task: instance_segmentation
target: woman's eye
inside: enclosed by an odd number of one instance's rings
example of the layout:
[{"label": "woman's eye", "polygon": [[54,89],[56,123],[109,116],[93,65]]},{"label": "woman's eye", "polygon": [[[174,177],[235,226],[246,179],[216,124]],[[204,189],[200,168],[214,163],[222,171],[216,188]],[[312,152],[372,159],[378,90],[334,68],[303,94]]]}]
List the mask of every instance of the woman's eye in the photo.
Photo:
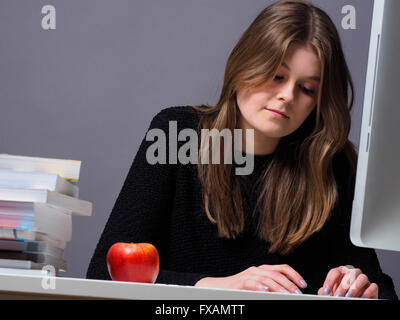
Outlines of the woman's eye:
[{"label": "woman's eye", "polygon": [[275,80],[279,81],[283,79],[283,76],[276,75],[274,79]]},{"label": "woman's eye", "polygon": [[[300,88],[305,94],[310,95],[314,95],[315,91],[311,89],[309,89],[303,86],[304,85],[299,85]],[[280,81],[284,80],[284,76],[276,75],[274,79],[274,81]]]},{"label": "woman's eye", "polygon": [[313,95],[315,92],[314,90],[306,88],[307,87],[301,86],[300,86],[303,92],[309,95]]}]

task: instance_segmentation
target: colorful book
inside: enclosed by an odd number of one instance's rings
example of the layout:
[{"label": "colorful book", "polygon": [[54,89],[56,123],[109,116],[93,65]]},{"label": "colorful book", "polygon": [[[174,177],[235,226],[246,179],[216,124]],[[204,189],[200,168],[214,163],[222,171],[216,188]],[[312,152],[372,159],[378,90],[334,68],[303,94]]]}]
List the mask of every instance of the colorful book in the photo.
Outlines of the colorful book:
[{"label": "colorful book", "polygon": [[63,258],[64,250],[55,246],[49,242],[43,241],[32,241],[10,240],[0,239],[0,250],[9,251],[29,252],[32,253],[42,253],[61,258]]},{"label": "colorful book", "polygon": [[48,158],[37,157],[23,156],[4,154],[0,154],[0,169],[6,169],[19,171],[38,172],[44,172],[57,174],[62,177],[66,179],[70,180],[74,182],[78,182],[80,173],[81,161],[77,160],[62,159]]},{"label": "colorful book", "polygon": [[43,203],[70,211],[74,214],[82,216],[91,216],[92,212],[92,203],[88,201],[83,200],[58,193],[58,192],[40,189],[22,189],[4,188],[0,188],[0,200],[9,201],[34,202]]},{"label": "colorful book", "polygon": [[58,248],[65,249],[66,247],[66,242],[56,238],[51,234],[42,233],[42,232],[24,229],[0,227],[0,239],[8,240],[25,241],[45,241],[49,243]]},{"label": "colorful book", "polygon": [[79,197],[79,187],[75,184],[61,177],[57,174],[53,173],[39,172],[18,171],[5,169],[0,169],[0,188],[30,189],[42,189],[56,192],[77,198]]},{"label": "colorful book", "polygon": [[8,251],[1,252],[0,250],[0,268],[7,268],[30,269],[41,269],[46,266],[49,265],[53,266],[56,270],[67,270],[67,263],[64,259],[60,259],[47,255],[39,253],[10,252]]},{"label": "colorful book", "polygon": [[22,229],[36,231],[47,234],[51,234],[53,238],[68,242],[72,240],[72,217],[69,211],[64,209],[51,206],[45,203],[22,202],[12,201],[0,201],[0,227],[15,229]]}]

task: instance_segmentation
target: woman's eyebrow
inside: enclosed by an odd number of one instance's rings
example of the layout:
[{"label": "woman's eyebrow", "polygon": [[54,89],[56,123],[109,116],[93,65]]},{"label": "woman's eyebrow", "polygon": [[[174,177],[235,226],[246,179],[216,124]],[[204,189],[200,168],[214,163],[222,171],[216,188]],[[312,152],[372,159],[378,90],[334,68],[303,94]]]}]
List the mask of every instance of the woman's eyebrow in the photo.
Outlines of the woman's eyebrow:
[{"label": "woman's eyebrow", "polygon": [[[307,77],[307,79],[318,81],[320,81],[320,77],[318,76],[310,76],[312,77]],[[290,69],[288,65],[284,62],[282,64],[283,68],[284,67],[290,71]]]}]

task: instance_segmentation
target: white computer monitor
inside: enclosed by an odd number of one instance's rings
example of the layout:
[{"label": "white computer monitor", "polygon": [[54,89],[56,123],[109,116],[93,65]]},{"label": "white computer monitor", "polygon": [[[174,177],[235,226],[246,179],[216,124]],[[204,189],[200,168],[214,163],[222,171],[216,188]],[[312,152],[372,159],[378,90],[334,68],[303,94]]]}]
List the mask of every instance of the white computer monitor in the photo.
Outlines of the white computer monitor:
[{"label": "white computer monitor", "polygon": [[359,154],[356,178],[355,193],[353,203],[350,237],[352,242],[357,246],[381,249],[400,251],[400,0],[375,0],[374,4],[365,91],[359,149]]}]

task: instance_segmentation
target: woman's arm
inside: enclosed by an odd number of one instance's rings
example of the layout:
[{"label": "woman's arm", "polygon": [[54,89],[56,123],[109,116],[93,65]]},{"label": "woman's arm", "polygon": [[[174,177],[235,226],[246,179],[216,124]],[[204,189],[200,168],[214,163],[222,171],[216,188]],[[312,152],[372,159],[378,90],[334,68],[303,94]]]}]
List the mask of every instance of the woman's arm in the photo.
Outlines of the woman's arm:
[{"label": "woman's arm", "polygon": [[[185,285],[194,285],[203,275],[187,273],[181,273],[163,269],[163,258],[166,254],[166,240],[168,236],[166,230],[175,192],[175,176],[176,165],[170,164],[149,164],[146,158],[146,152],[148,148],[155,141],[147,141],[144,137],[135,157],[128,174],[98,243],[90,263],[87,273],[87,278],[100,279],[110,279],[107,268],[106,257],[109,248],[116,242],[147,242],[153,244],[157,249],[160,255],[160,271],[156,282],[169,283]],[[171,111],[164,109],[152,119],[149,129],[161,129],[166,135],[168,141],[169,120],[171,119]],[[168,156],[168,143],[166,152]]]}]

